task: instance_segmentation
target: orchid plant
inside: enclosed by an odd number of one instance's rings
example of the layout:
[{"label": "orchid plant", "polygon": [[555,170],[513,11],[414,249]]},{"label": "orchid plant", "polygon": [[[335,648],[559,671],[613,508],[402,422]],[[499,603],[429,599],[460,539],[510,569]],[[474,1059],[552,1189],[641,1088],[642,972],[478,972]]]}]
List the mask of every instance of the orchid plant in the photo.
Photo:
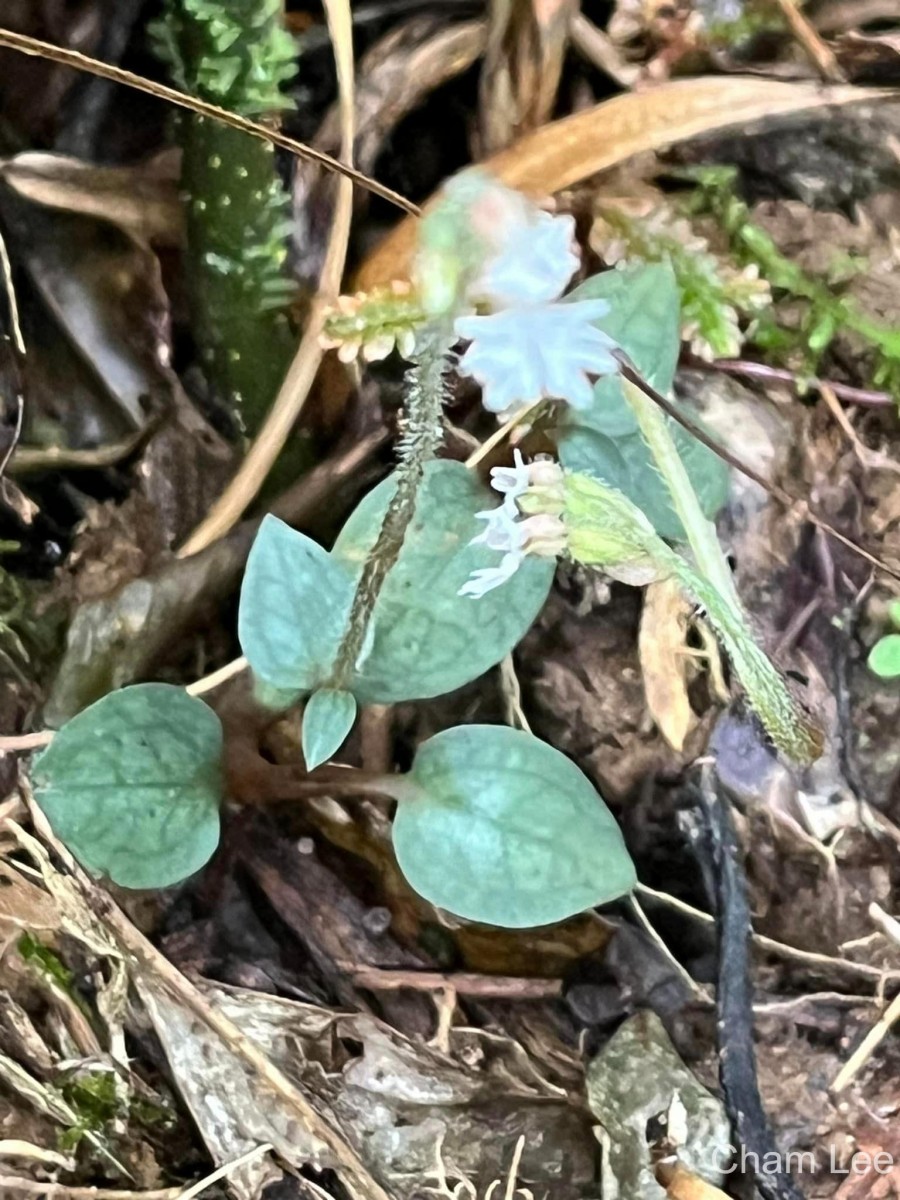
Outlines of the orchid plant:
[{"label": "orchid plant", "polygon": [[[708,615],[747,694],[779,751],[806,763],[820,752],[820,735],[752,634],[711,519],[724,498],[726,481],[720,461],[665,416],[651,397],[671,389],[678,352],[678,292],[671,271],[658,265],[604,272],[566,291],[581,266],[572,216],[551,213],[476,169],[453,179],[422,222],[411,281],[339,300],[327,323],[326,337],[342,359],[375,360],[395,351],[409,361],[404,425],[395,472],[361,501],[330,550],[267,516],[249,556],[239,611],[240,642],[267,703],[287,708],[303,700],[302,744],[310,771],[336,754],[355,721],[357,706],[424,699],[454,690],[502,661],[524,635],[545,602],[558,560],[568,559],[635,586],[672,577]],[[457,916],[508,926],[542,925],[629,892],[636,874],[615,821],[589,780],[566,757],[525,731],[466,724],[439,734],[419,746],[411,770],[365,784],[398,801],[392,834],[398,863],[414,889]],[[126,886],[162,886],[195,871],[216,845],[221,787],[221,730],[207,705],[164,685],[139,685],[108,696],[70,722],[36,764],[36,793],[53,826],[86,865]],[[490,475],[495,503],[474,469],[437,456],[443,442],[443,408],[454,372],[480,384],[483,407],[521,435],[538,406],[558,454],[526,454],[527,436]]]}]

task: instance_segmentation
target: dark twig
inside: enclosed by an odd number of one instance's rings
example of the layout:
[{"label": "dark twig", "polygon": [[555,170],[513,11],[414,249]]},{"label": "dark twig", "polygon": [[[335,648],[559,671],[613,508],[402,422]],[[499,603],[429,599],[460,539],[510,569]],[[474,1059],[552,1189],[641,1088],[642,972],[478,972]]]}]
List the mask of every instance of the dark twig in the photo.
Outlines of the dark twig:
[{"label": "dark twig", "polygon": [[[9,369],[8,373],[16,407],[16,415],[9,444],[0,455],[0,480],[5,471],[20,439],[24,417],[24,397],[23,366],[26,350],[21,329],[17,300],[12,277],[12,268],[5,241],[0,233],[0,280],[4,292],[9,326],[9,332],[0,339],[6,342],[8,347]],[[0,395],[0,400],[6,399]]]},{"label": "dark twig", "polygon": [[356,184],[413,215],[420,215],[419,207],[398,193],[327,154],[265,125],[180,91],[70,49],[0,27],[0,46],[76,69],[138,90],[261,139],[350,179]]},{"label": "dark twig", "polygon": [[[745,875],[740,861],[736,835],[728,806],[717,790],[713,764],[705,764],[701,780],[700,796],[714,864],[717,908],[718,966],[717,989],[717,1035],[720,1080],[726,1108],[738,1138],[748,1152],[750,1163],[778,1162],[778,1150],[760,1098],[753,1040],[753,998],[750,968],[752,927]],[[766,1200],[805,1200],[790,1174],[755,1170],[756,1187]]]},{"label": "dark twig", "polygon": [[649,397],[671,418],[683,427],[705,446],[730,466],[750,479],[786,507],[801,506],[805,517],[811,523],[886,574],[900,581],[900,574],[871,552],[862,547],[812,511],[804,498],[793,495],[781,487],[770,482],[720,444],[675,405],[648,383],[620,352],[619,356],[621,375]]},{"label": "dark twig", "polygon": [[805,386],[817,391],[824,385],[828,387],[838,398],[846,403],[868,407],[894,407],[897,403],[896,399],[886,392],[855,387],[835,381],[814,379],[803,380],[789,370],[749,360],[731,359],[718,359],[711,362],[691,357],[687,364],[691,369],[726,374],[737,377],[785,384],[798,393],[802,392]]}]

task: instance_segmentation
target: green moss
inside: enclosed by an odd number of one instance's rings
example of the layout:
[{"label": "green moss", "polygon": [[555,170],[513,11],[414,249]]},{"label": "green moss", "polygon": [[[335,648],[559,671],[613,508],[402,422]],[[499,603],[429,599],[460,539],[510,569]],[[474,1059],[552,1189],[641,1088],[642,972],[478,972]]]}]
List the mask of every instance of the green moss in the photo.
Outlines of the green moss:
[{"label": "green moss", "polygon": [[695,233],[686,219],[665,204],[640,216],[614,204],[600,207],[598,220],[592,232],[592,242],[611,263],[621,257],[630,262],[658,263],[665,262],[671,265],[680,293],[683,337],[700,357],[711,359],[738,355],[744,340],[741,324],[755,317],[772,300],[768,286],[753,268],[742,270],[710,252],[707,241]]},{"label": "green moss", "polygon": [[108,1070],[83,1071],[79,1070],[63,1080],[59,1086],[60,1093],[77,1117],[77,1122],[60,1134],[59,1140],[60,1148],[67,1152],[73,1151],[87,1134],[101,1135],[107,1132],[114,1121],[120,1116],[122,1108],[116,1074]]},{"label": "green moss", "polygon": [[23,960],[45,976],[69,995],[73,995],[73,975],[58,956],[30,933],[26,932],[19,939],[17,948]]},{"label": "green moss", "polygon": [[[771,309],[756,321],[752,341],[776,360],[800,359],[801,370],[813,376],[837,332],[842,329],[855,333],[867,344],[873,355],[872,383],[900,396],[900,329],[885,325],[867,316],[852,298],[835,293],[835,281],[813,278],[779,251],[771,237],[753,221],[749,208],[736,192],[736,171],[729,167],[702,168],[691,173],[691,177],[698,185],[691,204],[693,211],[705,211],[715,216],[728,238],[732,254],[740,265],[754,267],[776,293],[803,301],[803,315],[799,329],[789,329],[779,321],[777,313]],[[841,274],[846,278],[848,263],[840,263]]]},{"label": "green moss", "polygon": [[[196,114],[178,116],[175,129],[183,151],[182,182],[188,233],[187,269],[195,329],[211,384],[227,399],[243,430],[251,436],[257,431],[281,383],[295,349],[287,308],[295,289],[285,267],[291,208],[277,170],[272,146]],[[251,118],[263,118],[291,106],[280,88],[295,74],[295,45],[283,27],[281,0],[165,0],[163,16],[153,26],[157,45],[180,89]]]}]

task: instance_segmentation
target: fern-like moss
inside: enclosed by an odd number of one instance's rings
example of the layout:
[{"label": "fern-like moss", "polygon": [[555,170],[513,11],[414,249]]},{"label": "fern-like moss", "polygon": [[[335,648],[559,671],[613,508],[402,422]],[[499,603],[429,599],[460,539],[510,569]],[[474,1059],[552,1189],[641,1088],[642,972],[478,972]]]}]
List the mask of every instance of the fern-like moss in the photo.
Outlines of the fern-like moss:
[{"label": "fern-like moss", "polygon": [[874,360],[872,382],[900,398],[900,329],[886,325],[868,316],[851,297],[836,293],[832,284],[812,277],[780,251],[769,234],[753,221],[749,206],[737,195],[735,169],[727,167],[697,169],[691,175],[698,185],[691,203],[692,210],[709,212],[717,219],[728,239],[733,256],[744,267],[753,266],[775,291],[804,302],[804,311],[799,330],[788,329],[778,320],[777,313],[770,311],[756,324],[752,341],[776,359],[799,358],[804,371],[813,376],[837,332],[845,329],[856,334],[871,348]]},{"label": "fern-like moss", "polygon": [[711,252],[707,241],[695,233],[688,220],[663,202],[649,210],[635,210],[624,204],[601,204],[591,235],[592,245],[611,265],[621,260],[648,262],[668,262],[672,267],[681,295],[682,335],[697,355],[707,360],[738,355],[744,341],[743,325],[752,320],[771,302],[771,296],[767,282],[752,265],[741,269]]}]

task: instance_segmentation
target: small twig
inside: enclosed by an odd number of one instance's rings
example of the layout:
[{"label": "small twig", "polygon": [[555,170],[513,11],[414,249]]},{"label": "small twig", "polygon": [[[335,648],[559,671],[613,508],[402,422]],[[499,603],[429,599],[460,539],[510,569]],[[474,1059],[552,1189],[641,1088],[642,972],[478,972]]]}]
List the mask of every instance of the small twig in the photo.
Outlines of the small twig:
[{"label": "small twig", "polygon": [[230,1176],[241,1167],[271,1152],[274,1148],[271,1144],[266,1143],[255,1147],[228,1163],[224,1164],[207,1176],[178,1193],[177,1200],[192,1200],[215,1183]]},{"label": "small twig", "polygon": [[710,1004],[712,999],[707,990],[697,983],[686,969],[674,956],[661,936],[649,920],[636,897],[632,894],[629,899],[638,921],[679,977],[684,981],[692,995],[705,1004]]},{"label": "small twig", "polygon": [[213,690],[247,669],[249,665],[247,659],[242,656],[227,663],[217,670],[185,687],[185,691],[191,696],[199,696]]},{"label": "small twig", "polygon": [[394,991],[404,989],[433,992],[451,988],[459,995],[487,998],[517,1000],[532,1000],[553,998],[561,995],[563,985],[561,979],[546,979],[505,976],[490,976],[464,972],[443,973],[439,972],[381,968],[369,966],[357,966],[347,963],[337,963],[341,969],[350,972],[354,986],[375,991]]},{"label": "small twig", "polygon": [[635,64],[629,64],[624,59],[608,34],[579,12],[575,14],[570,23],[569,31],[573,47],[585,58],[625,89],[631,89],[640,77],[642,68]]},{"label": "small twig", "polygon": [[34,1197],[38,1200],[180,1200],[183,1192],[181,1187],[176,1187],[142,1191],[135,1191],[94,1187],[71,1186],[52,1182],[41,1182],[17,1176],[0,1176],[0,1195],[9,1200],[13,1200],[17,1196]]},{"label": "small twig", "polygon": [[[832,956],[791,946],[754,932],[752,939],[755,946],[770,953],[789,960],[824,969],[838,970],[872,980],[877,985],[900,979],[900,970],[883,970],[870,964],[857,962],[846,958]],[[635,890],[641,894],[653,899],[675,911],[709,926],[714,926],[716,922],[713,916],[673,896],[639,883]]]},{"label": "small twig", "polygon": [[[19,365],[25,356],[26,349],[20,323],[17,299],[13,283],[12,268],[5,241],[0,233],[0,273],[6,297],[10,326],[10,339],[15,357],[15,375],[20,376]],[[20,439],[24,418],[24,399],[21,379],[17,377],[15,385],[16,417],[10,443],[0,460],[0,479],[3,475]]]},{"label": "small twig", "polygon": [[21,752],[25,752],[44,747],[52,741],[54,734],[53,730],[41,730],[30,733],[15,735],[0,736],[0,754]]},{"label": "small twig", "polygon": [[900,994],[891,1003],[879,1021],[869,1032],[836,1076],[830,1090],[835,1093],[843,1091],[856,1077],[868,1062],[877,1048],[890,1032],[892,1028],[900,1019]]},{"label": "small twig", "polygon": [[[726,1108],[737,1135],[756,1164],[779,1162],[777,1147],[760,1097],[753,1041],[753,1002],[750,969],[751,920],[746,881],[740,861],[736,835],[727,804],[718,792],[711,763],[702,768],[700,796],[715,865],[718,919],[717,1039],[720,1077]],[[803,1200],[803,1196],[789,1173],[754,1170],[757,1189],[768,1200]]]},{"label": "small twig", "polygon": [[785,384],[799,394],[805,387],[818,391],[826,384],[840,400],[849,404],[871,407],[896,407],[896,399],[886,392],[859,388],[835,381],[826,381],[813,378],[801,380],[796,374],[788,370],[749,360],[731,359],[717,359],[710,362],[691,357],[688,364],[691,369],[721,373],[741,378],[755,379]]},{"label": "small twig", "polygon": [[900,947],[900,922],[888,913],[876,903],[871,902],[868,909],[868,915],[884,934]]},{"label": "small twig", "polygon": [[838,83],[845,82],[846,78],[834,53],[801,10],[797,0],[777,0],[778,5],[792,32],[826,83]]},{"label": "small twig", "polygon": [[545,403],[542,398],[533,402],[502,424],[466,459],[465,464],[468,468],[472,469],[482,461],[499,445],[506,440],[515,428],[524,423],[526,419],[530,417]]},{"label": "small twig", "polygon": [[162,84],[144,78],[122,68],[104,63],[85,54],[0,27],[0,46],[86,72],[141,91],[261,139],[339,174],[412,215],[420,215],[420,208],[400,194],[333,157],[274,129]]}]

